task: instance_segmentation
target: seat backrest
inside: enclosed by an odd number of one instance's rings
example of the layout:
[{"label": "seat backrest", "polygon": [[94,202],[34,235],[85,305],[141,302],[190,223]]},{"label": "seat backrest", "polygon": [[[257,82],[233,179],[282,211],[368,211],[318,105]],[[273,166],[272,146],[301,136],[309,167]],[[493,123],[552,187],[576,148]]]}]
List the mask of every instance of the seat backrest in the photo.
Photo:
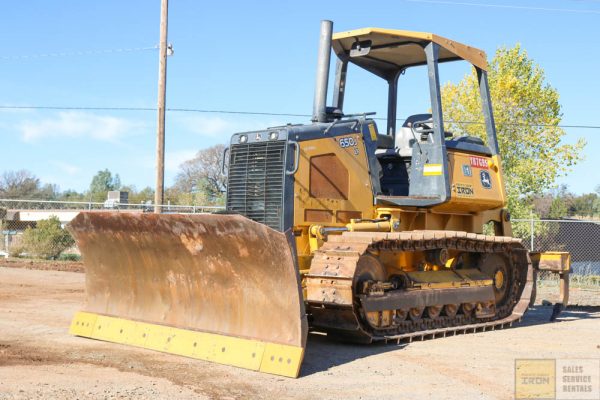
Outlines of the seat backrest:
[{"label": "seat backrest", "polygon": [[416,141],[413,134],[411,128],[407,127],[402,127],[396,131],[395,147],[397,154],[401,157],[412,157],[412,147]]},{"label": "seat backrest", "polygon": [[400,157],[412,157],[412,148],[416,141],[415,137],[410,126],[415,122],[428,120],[432,118],[432,114],[416,114],[408,117],[404,122],[401,128],[398,129],[396,133],[395,145],[396,151]]},{"label": "seat backrest", "polygon": [[380,149],[392,149],[395,147],[394,142],[394,140],[392,136],[388,135],[377,134],[377,148]]}]

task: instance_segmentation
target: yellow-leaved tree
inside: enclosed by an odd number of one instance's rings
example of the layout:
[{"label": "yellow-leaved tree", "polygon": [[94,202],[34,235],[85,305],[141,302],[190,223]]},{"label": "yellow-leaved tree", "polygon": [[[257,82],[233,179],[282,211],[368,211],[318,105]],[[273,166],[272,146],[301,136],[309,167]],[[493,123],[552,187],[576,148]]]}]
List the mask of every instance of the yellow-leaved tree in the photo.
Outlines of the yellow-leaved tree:
[{"label": "yellow-leaved tree", "polygon": [[[532,60],[518,43],[514,48],[500,47],[488,66],[488,77],[499,145],[508,197],[508,206],[514,218],[529,218],[532,208],[527,196],[541,192],[553,186],[557,178],[567,173],[582,157],[582,150],[585,144],[584,139],[579,139],[574,145],[561,142],[566,132],[559,126],[562,116],[558,92],[546,82],[544,70]],[[466,75],[458,84],[448,83],[442,87],[442,99],[446,129],[457,135],[471,135],[480,137],[485,140],[485,132],[476,73]]]}]

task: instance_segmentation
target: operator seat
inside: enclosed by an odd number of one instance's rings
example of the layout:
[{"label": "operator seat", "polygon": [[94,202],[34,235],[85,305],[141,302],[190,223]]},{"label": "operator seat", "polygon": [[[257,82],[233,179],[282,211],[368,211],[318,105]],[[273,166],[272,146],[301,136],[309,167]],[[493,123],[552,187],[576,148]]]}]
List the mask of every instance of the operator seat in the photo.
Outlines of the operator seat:
[{"label": "operator seat", "polygon": [[411,127],[415,122],[431,120],[432,116],[431,114],[416,114],[408,117],[403,124],[398,130],[396,134],[395,147],[397,152],[400,157],[412,157],[413,147],[416,142],[419,138],[413,132]]},{"label": "operator seat", "polygon": [[[395,139],[387,135],[378,135],[378,146],[375,153],[380,165],[380,186],[382,195],[391,198],[409,196],[410,177],[413,152],[413,148],[418,141],[426,141],[432,139],[429,137],[433,124],[431,114],[416,114],[408,117],[396,132]],[[450,132],[445,132],[445,145],[447,149],[490,156],[491,151],[480,138],[472,136],[463,136],[454,138]],[[417,125],[416,132],[411,127],[420,122],[425,122]]]},{"label": "operator seat", "polygon": [[376,154],[378,158],[389,157],[399,157],[403,158],[412,156],[412,148],[417,140],[411,129],[412,123],[420,121],[426,121],[431,119],[431,114],[416,114],[407,118],[401,127],[396,132],[395,138],[389,135],[377,135],[377,150]]},{"label": "operator seat", "polygon": [[410,127],[416,122],[431,120],[432,114],[416,114],[407,118],[404,122],[402,126],[398,129],[394,138],[388,135],[378,135],[378,147],[375,153],[381,167],[380,176],[381,193],[386,196],[408,196],[409,192],[410,174],[413,150],[413,147],[417,141],[421,139],[419,134],[415,134]]}]

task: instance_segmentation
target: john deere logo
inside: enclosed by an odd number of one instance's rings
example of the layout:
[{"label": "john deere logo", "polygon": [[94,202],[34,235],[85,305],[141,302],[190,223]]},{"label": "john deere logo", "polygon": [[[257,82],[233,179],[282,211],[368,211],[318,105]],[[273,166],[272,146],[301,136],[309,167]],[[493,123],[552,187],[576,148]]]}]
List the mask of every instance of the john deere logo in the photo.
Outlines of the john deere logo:
[{"label": "john deere logo", "polygon": [[488,171],[486,170],[481,170],[480,173],[480,180],[483,187],[487,189],[491,189],[492,185],[491,181],[491,177]]}]

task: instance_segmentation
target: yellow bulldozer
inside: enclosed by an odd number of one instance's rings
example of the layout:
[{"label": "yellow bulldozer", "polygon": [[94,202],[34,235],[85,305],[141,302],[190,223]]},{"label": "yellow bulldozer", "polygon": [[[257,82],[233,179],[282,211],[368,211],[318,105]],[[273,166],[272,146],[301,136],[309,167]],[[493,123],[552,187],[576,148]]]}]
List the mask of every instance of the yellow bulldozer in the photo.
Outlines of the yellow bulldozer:
[{"label": "yellow bulldozer", "polygon": [[[299,375],[309,330],[341,340],[362,343],[435,338],[462,333],[499,329],[519,321],[529,306],[534,286],[534,268],[529,251],[512,234],[488,84],[485,52],[430,33],[368,28],[332,34],[332,22],[322,21],[312,124],[288,125],[232,135],[225,162],[228,175],[226,212],[202,215],[81,212],[70,225],[86,265],[87,306],[72,319],[71,334],[125,344],[291,377]],[[463,59],[473,65],[478,78],[486,140],[470,136],[455,137],[444,129],[438,69],[441,63]],[[385,80],[389,86],[387,124],[380,128],[370,114],[344,115],[343,108],[348,64],[355,65]],[[406,69],[421,67],[428,77],[431,112],[409,117],[397,127],[398,80]],[[533,261],[565,272],[569,262],[564,253],[536,254]],[[331,50],[337,57],[332,106],[326,106]]]}]

